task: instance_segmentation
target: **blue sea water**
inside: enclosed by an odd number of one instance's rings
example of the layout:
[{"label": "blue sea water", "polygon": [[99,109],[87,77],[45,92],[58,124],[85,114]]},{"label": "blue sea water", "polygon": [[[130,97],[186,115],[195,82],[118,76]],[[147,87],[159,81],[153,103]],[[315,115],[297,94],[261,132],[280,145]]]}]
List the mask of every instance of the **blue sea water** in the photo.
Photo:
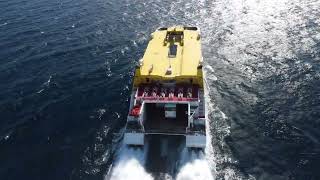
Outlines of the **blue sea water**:
[{"label": "blue sea water", "polygon": [[[176,25],[193,25],[201,28],[203,52],[208,93],[210,149],[205,153],[214,179],[281,179],[314,180],[320,179],[320,64],[320,2],[316,0],[203,0],[151,1],[108,0],[16,0],[8,1],[0,0],[0,180],[27,179],[106,179],[108,173],[115,162],[128,109],[128,100],[134,68],[146,48],[150,34],[158,27]],[[163,179],[163,174],[158,177],[152,172],[148,172],[156,179]]]}]

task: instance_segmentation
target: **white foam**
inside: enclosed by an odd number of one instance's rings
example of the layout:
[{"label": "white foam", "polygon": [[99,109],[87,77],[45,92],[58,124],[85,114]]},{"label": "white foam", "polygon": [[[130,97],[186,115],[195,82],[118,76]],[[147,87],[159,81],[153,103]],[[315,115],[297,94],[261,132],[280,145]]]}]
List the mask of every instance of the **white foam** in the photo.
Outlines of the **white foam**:
[{"label": "white foam", "polygon": [[153,177],[145,171],[144,165],[145,161],[144,154],[144,150],[142,149],[136,149],[125,147],[123,147],[119,156],[118,160],[116,160],[115,165],[111,172],[111,175],[106,177],[107,180],[110,178],[110,180],[125,180],[129,179],[148,180],[153,180]]},{"label": "white foam", "polygon": [[186,164],[180,171],[178,175],[177,176],[177,180],[195,180],[193,179],[202,180],[209,180],[213,179],[210,169],[207,162],[203,159],[198,159]]},{"label": "white foam", "polygon": [[204,154],[201,152],[189,151],[185,149],[182,153],[182,158],[180,159],[184,162],[182,162],[182,166],[176,178],[178,180],[195,180],[193,179],[202,180],[213,180],[214,178],[211,171],[209,164],[205,158]]},{"label": "white foam", "polygon": [[0,27],[3,26],[7,25],[9,23],[6,22],[2,24],[0,24]]}]

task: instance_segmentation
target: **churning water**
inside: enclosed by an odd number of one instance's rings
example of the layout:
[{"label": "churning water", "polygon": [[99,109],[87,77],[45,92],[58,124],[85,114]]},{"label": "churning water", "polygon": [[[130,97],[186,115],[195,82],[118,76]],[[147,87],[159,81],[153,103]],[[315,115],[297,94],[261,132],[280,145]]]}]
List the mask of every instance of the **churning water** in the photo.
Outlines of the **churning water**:
[{"label": "churning water", "polygon": [[[253,179],[290,179],[315,180],[320,179],[320,143],[320,0],[179,0],[175,1],[157,0],[117,0],[17,0],[5,1],[1,0],[0,5],[0,174],[0,179],[93,179],[139,177],[147,179],[194,179]],[[205,64],[208,107],[209,111],[208,130],[209,145],[204,154],[196,154],[182,163],[184,151],[160,156],[157,160],[167,159],[166,167],[174,164],[174,170],[148,161],[151,152],[120,148],[123,128],[125,124],[128,107],[128,99],[134,67],[146,48],[150,33],[160,26],[178,25],[196,25],[201,28],[203,53]],[[156,168],[161,169],[161,173],[153,173]],[[149,147],[156,155],[157,148]]]},{"label": "churning water", "polygon": [[145,155],[143,149],[138,149],[123,147],[120,154],[118,159],[115,162],[115,167],[111,170],[109,175],[108,173],[106,179],[119,180],[133,179],[148,180],[152,180],[152,176],[146,172],[144,167],[145,161]]}]

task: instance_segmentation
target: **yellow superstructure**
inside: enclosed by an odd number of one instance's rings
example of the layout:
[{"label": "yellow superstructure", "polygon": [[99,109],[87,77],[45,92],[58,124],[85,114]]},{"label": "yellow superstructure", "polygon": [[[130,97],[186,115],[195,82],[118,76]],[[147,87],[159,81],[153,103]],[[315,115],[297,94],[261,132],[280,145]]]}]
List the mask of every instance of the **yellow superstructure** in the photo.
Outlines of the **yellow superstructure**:
[{"label": "yellow superstructure", "polygon": [[197,84],[202,87],[202,63],[201,44],[199,31],[197,28],[176,26],[177,27],[161,28],[153,33],[143,57],[140,61],[140,66],[136,70],[134,80],[134,86],[144,83],[149,83],[159,81],[174,80],[178,83],[189,82],[187,83]]}]

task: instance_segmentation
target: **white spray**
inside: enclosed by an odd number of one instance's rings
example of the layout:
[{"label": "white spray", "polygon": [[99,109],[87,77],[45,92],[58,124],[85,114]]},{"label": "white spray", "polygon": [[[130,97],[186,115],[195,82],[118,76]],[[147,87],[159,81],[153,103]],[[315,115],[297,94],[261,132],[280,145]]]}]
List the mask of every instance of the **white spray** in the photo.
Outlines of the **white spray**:
[{"label": "white spray", "polygon": [[182,166],[179,171],[176,178],[178,180],[195,180],[193,179],[202,180],[212,180],[214,179],[208,163],[203,152],[201,151],[194,151],[188,150],[185,148],[182,153],[182,159],[181,157]]},{"label": "white spray", "polygon": [[130,179],[149,180],[153,180],[152,176],[146,172],[144,167],[145,161],[145,154],[143,149],[137,148],[132,148],[124,146],[121,149],[120,153],[117,160],[116,159],[115,165],[112,169],[111,174],[107,174],[106,180],[126,180]]}]

